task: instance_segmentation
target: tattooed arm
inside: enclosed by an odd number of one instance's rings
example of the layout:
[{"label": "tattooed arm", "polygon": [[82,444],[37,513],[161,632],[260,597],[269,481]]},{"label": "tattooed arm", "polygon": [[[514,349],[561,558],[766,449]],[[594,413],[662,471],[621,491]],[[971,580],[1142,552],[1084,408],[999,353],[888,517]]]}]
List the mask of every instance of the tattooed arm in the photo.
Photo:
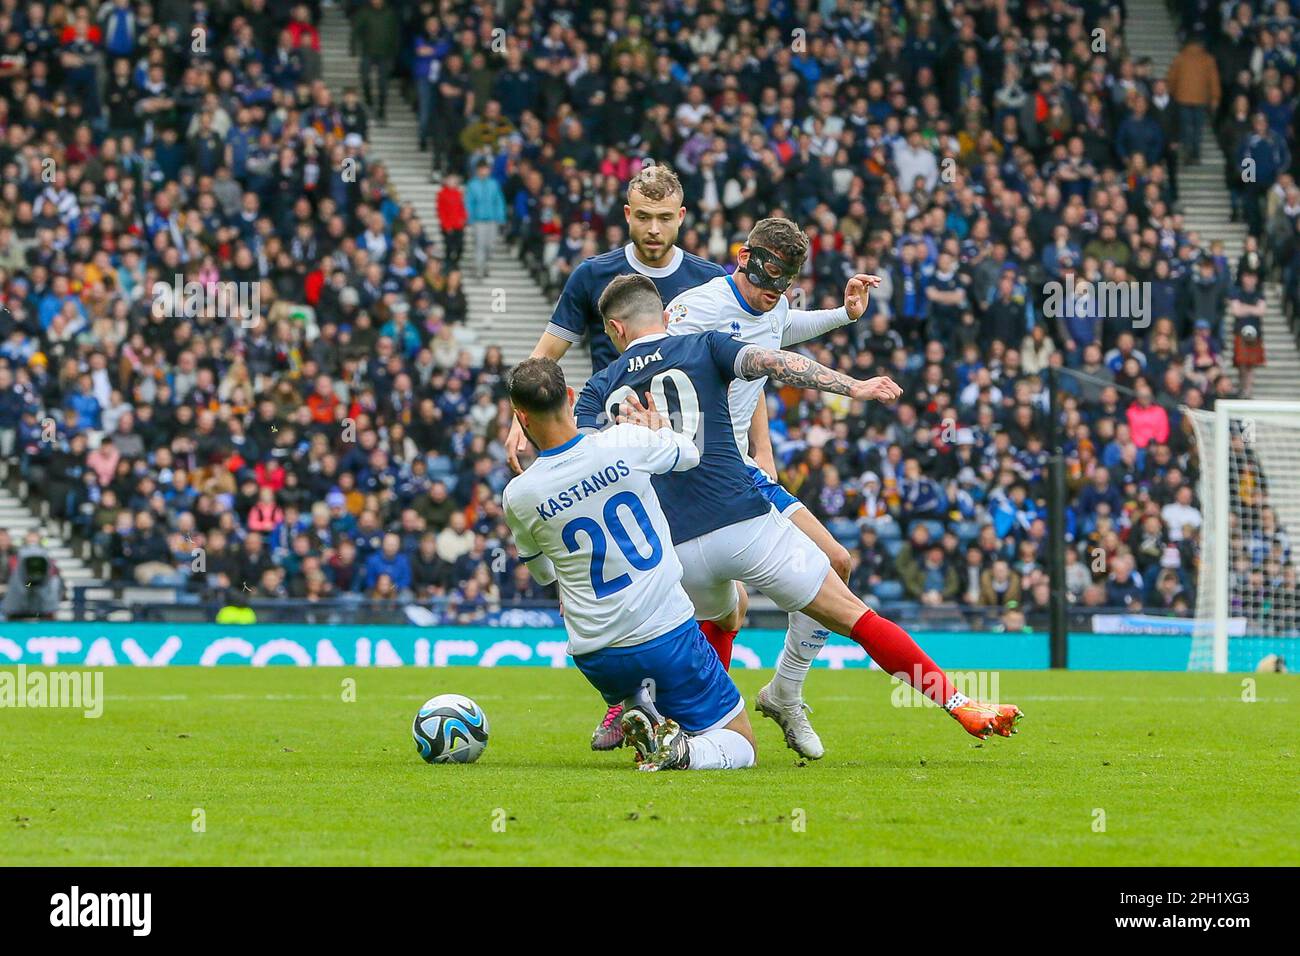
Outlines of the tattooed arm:
[{"label": "tattooed arm", "polygon": [[751,345],[741,351],[736,360],[736,370],[740,379],[750,381],[767,376],[788,385],[844,395],[863,401],[874,400],[892,402],[901,396],[902,390],[892,379],[882,376],[863,381],[856,380],[826,367],[801,354]]}]

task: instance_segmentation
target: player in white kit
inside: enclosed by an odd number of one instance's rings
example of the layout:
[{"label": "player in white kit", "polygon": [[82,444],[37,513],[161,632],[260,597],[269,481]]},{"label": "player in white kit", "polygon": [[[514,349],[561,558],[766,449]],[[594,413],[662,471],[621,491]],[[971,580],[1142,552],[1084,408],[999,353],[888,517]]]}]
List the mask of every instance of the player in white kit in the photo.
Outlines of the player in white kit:
[{"label": "player in white kit", "polygon": [[755,760],[754,740],[742,697],[697,626],[694,608],[681,584],[682,568],[650,476],[690,470],[701,461],[696,443],[677,433],[654,410],[632,405],[628,414],[642,424],[619,423],[596,435],[579,434],[573,412],[574,394],[554,360],[536,357],[523,362],[511,372],[509,389],[516,416],[540,455],[532,467],[509,483],[502,495],[503,511],[523,559],[539,584],[559,583],[570,653],[578,667],[609,704],[626,703],[621,719],[625,739],[633,743],[642,769],[731,769],[751,766]]},{"label": "player in white kit", "polygon": [[[792,309],[785,293],[800,271],[809,246],[805,233],[791,220],[772,218],[757,222],[737,257],[736,273],[713,279],[677,295],[667,306],[669,335],[722,331],[741,341],[777,350],[816,338],[860,318],[868,304],[869,290],[880,284],[879,276],[857,275],[847,284],[842,308],[810,311]],[[757,488],[779,513],[786,517],[825,553],[836,573],[846,581],[851,570],[849,553],[804,505],[776,481],[764,396],[767,378],[751,381],[733,380],[728,396],[736,442]],[[777,687],[801,689],[799,695],[780,698],[766,687],[756,700],[761,713],[779,722],[792,749],[813,760],[822,757],[825,748],[806,717],[801,690],[809,666],[830,634],[803,611],[790,614],[785,646],[777,666],[777,673],[786,679]],[[743,601],[731,619],[701,625],[725,666],[729,666],[731,646],[744,613]]]}]

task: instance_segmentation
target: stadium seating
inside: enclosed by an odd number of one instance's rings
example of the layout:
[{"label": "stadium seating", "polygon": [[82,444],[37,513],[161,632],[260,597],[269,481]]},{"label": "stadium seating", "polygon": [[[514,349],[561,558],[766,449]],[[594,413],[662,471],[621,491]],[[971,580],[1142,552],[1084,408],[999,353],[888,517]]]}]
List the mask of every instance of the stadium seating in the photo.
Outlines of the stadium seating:
[{"label": "stadium seating", "polygon": [[[825,3],[801,18],[796,4],[594,6],[588,19],[564,0],[540,0],[492,46],[473,45],[497,23],[489,3],[345,3],[368,80],[346,97],[320,82],[319,4],[132,2],[51,6],[60,22],[37,23],[39,2],[0,14],[0,170],[0,453],[18,459],[14,473],[118,585],[162,585],[206,600],[424,603],[472,614],[551,597],[521,578],[499,507],[509,415],[500,351],[466,346],[460,246],[430,236],[434,215],[460,217],[454,194],[427,211],[403,202],[368,143],[385,108],[419,111],[433,171],[466,177],[483,158],[505,209],[504,237],[552,297],[580,259],[623,242],[622,187],[647,159],[674,165],[686,186],[683,248],[728,264],[755,219],[780,211],[808,228],[813,248],[798,290],[808,307],[836,305],[847,276],[865,271],[885,278],[865,318],[806,349],[819,360],[860,376],[883,370],[904,385],[903,410],[832,406],[771,392],[784,481],[861,562],[860,530],[873,525],[887,560],[873,594],[888,603],[908,596],[892,565],[919,525],[957,570],[970,543],[1015,563],[1025,582],[1043,571],[1044,460],[1045,369],[1055,363],[1087,377],[1066,375],[1071,546],[1136,555],[1141,588],[1108,588],[1107,572],[1071,584],[1077,601],[1091,585],[1124,598],[1124,609],[1190,613],[1197,548],[1165,516],[1199,520],[1195,509],[1166,509],[1200,466],[1178,409],[1238,393],[1237,371],[1224,360],[1247,271],[1281,279],[1291,312],[1300,276],[1292,117],[1297,31],[1268,5],[1245,5],[1240,27],[1192,19],[1223,72],[1222,109],[1210,119],[1231,160],[1244,148],[1229,99],[1263,111],[1280,152],[1271,180],[1241,200],[1261,250],[1232,263],[1178,219],[1177,110],[1125,45],[1116,7],[1099,3],[1012,4],[1018,16],[998,17],[995,4]],[[1076,280],[1146,283],[1152,290],[1150,322],[1053,310],[1052,291]],[[215,295],[228,282],[260,296],[253,315],[228,310]],[[156,293],[176,277],[203,293],[193,308]],[[977,609],[981,598],[964,588],[950,603]],[[1115,40],[1098,53],[1087,40],[1099,28]],[[0,576],[16,549],[0,543]]]}]

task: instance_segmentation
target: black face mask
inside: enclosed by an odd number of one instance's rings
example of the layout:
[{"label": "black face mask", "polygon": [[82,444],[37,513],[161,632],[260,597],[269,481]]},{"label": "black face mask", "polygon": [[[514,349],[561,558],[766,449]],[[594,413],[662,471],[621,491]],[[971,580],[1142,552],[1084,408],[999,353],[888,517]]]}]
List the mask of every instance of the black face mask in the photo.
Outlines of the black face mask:
[{"label": "black face mask", "polygon": [[[745,271],[747,280],[757,287],[768,291],[783,292],[789,288],[797,276],[801,263],[791,263],[781,258],[774,253],[762,247],[749,247],[749,256]],[[781,270],[776,276],[771,275],[767,268],[769,264]]]}]

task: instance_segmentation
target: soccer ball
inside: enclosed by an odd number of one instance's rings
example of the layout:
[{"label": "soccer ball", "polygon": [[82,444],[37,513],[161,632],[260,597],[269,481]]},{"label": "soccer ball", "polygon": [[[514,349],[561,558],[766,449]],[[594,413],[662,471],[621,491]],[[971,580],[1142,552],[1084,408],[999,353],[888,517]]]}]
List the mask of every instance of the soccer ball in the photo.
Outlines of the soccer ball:
[{"label": "soccer ball", "polygon": [[421,757],[428,763],[470,763],[478,759],[487,746],[489,733],[489,724],[485,713],[471,698],[455,694],[442,694],[429,699],[420,709],[414,720],[412,731],[414,740]]}]

